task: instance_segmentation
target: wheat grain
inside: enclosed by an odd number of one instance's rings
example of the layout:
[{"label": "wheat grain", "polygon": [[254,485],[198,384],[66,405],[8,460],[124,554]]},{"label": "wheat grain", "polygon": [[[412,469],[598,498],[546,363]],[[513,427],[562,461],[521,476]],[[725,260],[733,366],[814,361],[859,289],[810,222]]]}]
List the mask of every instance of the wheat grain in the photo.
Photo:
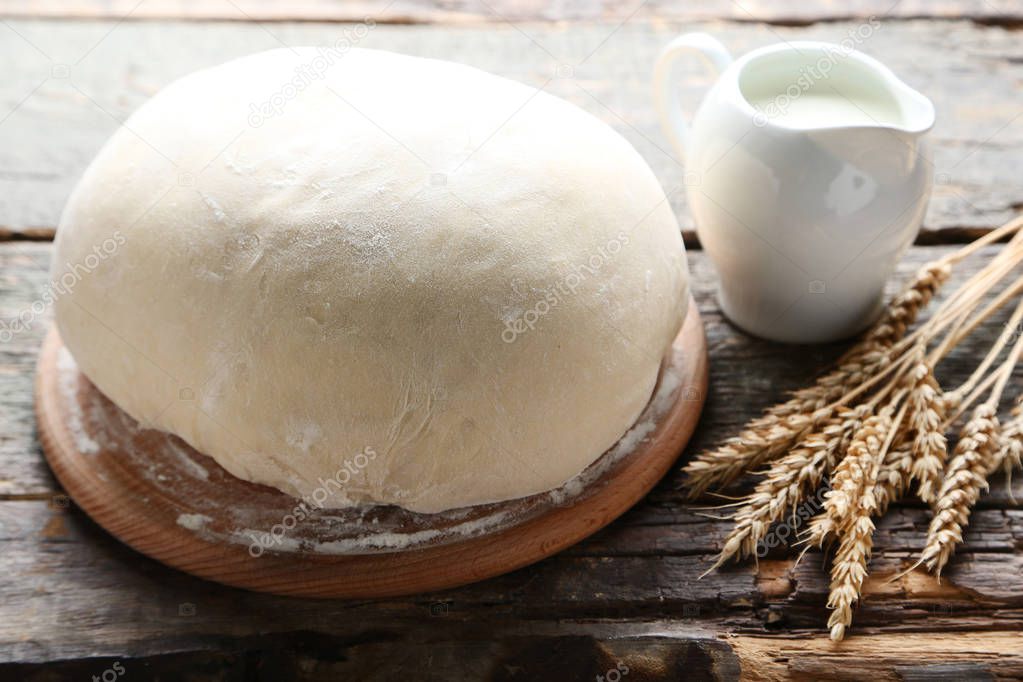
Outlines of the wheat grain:
[{"label": "wheat grain", "polygon": [[939,575],[949,559],[957,544],[962,541],[963,528],[967,525],[972,506],[976,503],[981,491],[987,488],[987,477],[997,464],[998,446],[1000,442],[998,422],[993,405],[985,403],[975,407],[970,419],[964,426],[945,472],[945,479],[934,505],[934,516],[929,526],[927,542],[921,556],[920,562]]},{"label": "wheat grain", "polygon": [[875,527],[871,519],[876,507],[863,506],[848,527],[839,532],[840,542],[832,564],[830,589],[827,607],[832,610],[828,623],[831,639],[835,641],[843,640],[847,627],[852,623],[852,607],[860,598],[863,582],[867,574],[867,566],[872,550],[872,540]]},{"label": "wheat grain", "polygon": [[944,424],[946,403],[928,361],[921,360],[910,370],[908,379],[912,384],[908,398],[909,410],[909,426],[912,436],[911,452],[913,459],[910,478],[918,481],[918,495],[923,502],[932,503],[935,499],[940,486],[947,455],[947,441],[944,434]]},{"label": "wheat grain", "polygon": [[1011,411],[1012,418],[1002,429],[998,457],[1001,461],[1006,477],[1006,485],[1010,499],[1015,503],[1011,486],[1012,474],[1014,470],[1023,466],[1023,403],[1023,396],[1020,396]]},{"label": "wheat grain", "polygon": [[764,415],[752,421],[739,436],[727,440],[717,449],[702,453],[684,467],[690,497],[696,497],[713,487],[725,486],[743,473],[779,457],[831,417],[833,411],[829,406],[885,368],[891,361],[889,352],[894,344],[904,337],[907,329],[916,319],[921,309],[948,278],[951,270],[947,262],[935,262],[921,268],[913,280],[889,305],[882,317],[858,344],[843,356],[837,368],[819,378],[814,386],[796,391],[791,399],[767,410]]},{"label": "wheat grain", "polygon": [[[825,515],[831,518],[839,542],[832,565],[828,607],[832,612],[828,622],[831,638],[835,641],[841,640],[852,621],[852,607],[861,598],[862,584],[868,572],[867,566],[871,553],[875,527],[872,518],[878,513],[879,505],[877,494],[879,476],[896,435],[903,430],[901,426],[908,403],[900,410],[898,417],[893,418],[892,414],[901,399],[900,393],[878,414],[867,419],[861,428],[862,436],[854,436],[847,459],[854,460],[838,482],[834,497],[825,502]],[[829,509],[828,502],[836,502]]]},{"label": "wheat grain", "polygon": [[909,485],[914,457],[909,443],[897,444],[886,453],[875,484],[874,493],[878,510],[878,515],[884,515],[891,503],[901,498]]},{"label": "wheat grain", "polygon": [[809,545],[822,546],[829,538],[837,536],[863,498],[874,501],[874,483],[876,472],[872,475],[874,460],[880,458],[882,444],[892,425],[891,410],[887,408],[880,413],[866,418],[853,436],[846,455],[836,466],[831,477],[830,489],[825,495],[824,509],[810,523],[808,541]]},{"label": "wheat grain", "polygon": [[818,488],[824,476],[835,464],[839,454],[848,443],[850,436],[859,428],[861,420],[869,409],[864,406],[854,409],[841,408],[840,415],[829,420],[822,430],[807,437],[786,456],[777,460],[734,516],[735,523],[713,567],[717,567],[732,558],[741,559],[753,555],[773,524],[783,518],[786,511],[792,509],[794,515],[796,506],[806,501],[807,495]]}]

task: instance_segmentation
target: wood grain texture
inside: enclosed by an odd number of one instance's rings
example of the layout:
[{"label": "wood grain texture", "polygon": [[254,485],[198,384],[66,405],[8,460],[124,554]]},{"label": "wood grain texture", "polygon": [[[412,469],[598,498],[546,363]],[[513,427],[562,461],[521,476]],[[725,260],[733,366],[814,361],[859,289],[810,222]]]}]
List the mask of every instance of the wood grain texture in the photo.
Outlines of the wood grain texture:
[{"label": "wood grain texture", "polygon": [[691,20],[715,19],[793,25],[885,15],[895,18],[971,19],[975,21],[1013,25],[1023,20],[1023,8],[1010,0],[903,0],[897,3],[890,0],[745,0],[741,3],[728,0],[706,0],[696,3],[684,3],[661,0],[618,2],[611,0],[567,0],[551,3],[534,0],[376,0],[298,0],[291,2],[275,2],[271,0],[147,0],[141,3],[137,0],[0,0],[0,16],[29,17],[125,19],[130,20],[165,19],[251,21],[357,21],[368,15],[376,16],[381,23],[450,24],[500,23],[504,21],[622,21],[629,18]]},{"label": "wood grain texture", "polygon": [[[1020,205],[1019,177],[1023,177],[1023,57],[1017,32],[967,21],[946,22],[883,20],[874,27],[852,20],[797,27],[731,22],[680,22],[669,17],[581,24],[496,24],[439,27],[375,25],[358,45],[463,62],[535,86],[573,102],[621,132],[645,158],[668,193],[684,230],[693,230],[683,186],[700,179],[686,174],[662,134],[651,102],[649,76],[659,49],[681,31],[705,30],[720,38],[736,55],[775,41],[808,39],[841,42],[867,26],[869,30],[857,47],[889,64],[908,83],[933,98],[939,117],[932,134],[936,183],[924,229],[943,233],[940,239],[961,239],[1004,222]],[[63,22],[9,19],[1,26],[0,63],[18,65],[0,80],[0,239],[50,237],[65,200],[89,161],[128,115],[163,86],[189,72],[256,51],[295,45],[329,46],[354,35],[352,25],[300,23],[262,25],[237,23]],[[697,64],[687,64],[679,76],[684,99],[695,107],[710,81]]]},{"label": "wood grain texture", "polygon": [[[641,503],[595,536],[536,565],[473,585],[416,597],[375,600],[310,600],[249,593],[193,578],[132,552],[93,523],[61,491],[43,464],[31,419],[32,367],[50,320],[46,312],[0,348],[0,471],[5,482],[0,501],[0,678],[45,680],[56,674],[89,678],[118,661],[141,676],[172,675],[184,665],[208,671],[211,677],[266,673],[275,679],[321,679],[326,676],[387,680],[396,669],[415,670],[426,680],[494,679],[591,680],[621,663],[645,680],[710,679],[814,679],[842,675],[847,679],[1011,679],[1023,676],[1023,649],[1016,644],[1023,617],[1023,509],[1008,497],[1004,479],[996,478],[971,519],[966,538],[941,583],[918,571],[890,584],[888,579],[910,564],[923,544],[930,514],[918,504],[897,505],[880,524],[867,593],[847,642],[833,646],[825,635],[827,575],[816,552],[796,566],[793,555],[779,546],[755,564],[731,565],[700,580],[730,525],[700,514],[699,506],[684,504],[675,470]],[[730,326],[715,308],[713,270],[702,252],[689,253],[695,296],[703,317],[711,355],[709,400],[688,454],[719,441],[789,389],[802,386],[843,350],[843,344],[798,349],[751,339]],[[0,243],[0,320],[9,320],[39,296],[45,283],[49,243]],[[953,354],[941,369],[944,383],[966,377],[983,345],[1002,329],[1003,315]],[[951,247],[912,248],[899,269],[899,280]],[[989,249],[953,275],[953,287],[995,251]],[[1015,500],[1023,499],[1023,475],[1014,480]]]},{"label": "wood grain texture", "polygon": [[[814,680],[823,679],[855,682],[867,679],[897,682],[946,680],[950,681],[1017,679],[1023,656],[1020,652],[1019,633],[1004,632],[1000,633],[960,633],[950,634],[914,633],[900,634],[896,637],[880,635],[857,638],[838,648],[821,641],[778,641],[774,639],[750,637],[734,637],[727,640],[747,663],[745,679],[752,681],[773,682],[792,679]],[[907,662],[909,656],[930,655],[933,659]]]}]

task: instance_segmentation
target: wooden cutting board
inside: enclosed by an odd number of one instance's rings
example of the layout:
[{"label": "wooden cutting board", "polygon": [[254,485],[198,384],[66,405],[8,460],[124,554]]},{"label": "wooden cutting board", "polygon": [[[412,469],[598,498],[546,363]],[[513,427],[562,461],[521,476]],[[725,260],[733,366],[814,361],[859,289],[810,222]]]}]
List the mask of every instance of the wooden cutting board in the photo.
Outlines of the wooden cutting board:
[{"label": "wooden cutting board", "polygon": [[671,467],[694,431],[708,390],[706,343],[699,313],[691,299],[687,319],[663,365],[654,396],[632,430],[582,474],[559,489],[526,498],[429,515],[410,512],[389,505],[340,510],[318,509],[275,489],[239,480],[173,435],[141,427],[96,389],[78,369],[54,328],[46,338],[39,358],[36,385],[36,411],[44,454],[64,489],[93,520],[131,547],[159,561],[202,578],[253,590],[306,597],[373,598],[432,591],[477,581],[517,569],[559,552],[607,525],[641,499]]}]

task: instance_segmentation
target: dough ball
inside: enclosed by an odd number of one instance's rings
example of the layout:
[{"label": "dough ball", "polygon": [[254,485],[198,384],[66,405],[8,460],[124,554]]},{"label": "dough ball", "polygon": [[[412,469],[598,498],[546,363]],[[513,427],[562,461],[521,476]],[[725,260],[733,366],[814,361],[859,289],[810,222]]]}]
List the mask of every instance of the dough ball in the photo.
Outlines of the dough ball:
[{"label": "dough ball", "polygon": [[323,51],[308,48],[260,53],[186,76],[164,89],[138,110],[104,147],[72,194],[59,226],[53,277],[72,285],[55,301],[58,329],[81,369],[103,393],[143,425],[176,434],[236,476],[332,507],[385,502],[423,513],[516,498],[557,487],[582,471],[629,430],[651,396],[662,358],[681,326],[688,298],[685,254],[673,212],[652,172],[633,148],[607,125],[559,98],[463,65],[356,48],[326,64]]}]

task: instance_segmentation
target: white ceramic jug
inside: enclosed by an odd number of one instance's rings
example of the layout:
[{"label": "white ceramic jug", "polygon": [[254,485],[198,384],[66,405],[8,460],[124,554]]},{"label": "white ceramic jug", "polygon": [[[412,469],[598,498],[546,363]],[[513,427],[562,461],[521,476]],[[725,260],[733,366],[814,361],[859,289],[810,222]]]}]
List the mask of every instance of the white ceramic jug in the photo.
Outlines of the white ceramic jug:
[{"label": "white ceramic jug", "polygon": [[[720,278],[719,297],[723,312],[737,325],[758,336],[782,342],[817,343],[852,336],[874,321],[882,308],[884,283],[919,229],[930,194],[932,170],[925,134],[934,124],[934,107],[928,99],[906,85],[881,63],[848,47],[818,42],[790,42],[757,49],[734,61],[720,42],[705,34],[688,34],[667,45],[655,67],[654,90],[664,129],[686,166],[687,195],[700,240],[716,267]],[[695,54],[720,73],[689,125],[685,122],[672,75],[672,65],[682,54]]]}]

